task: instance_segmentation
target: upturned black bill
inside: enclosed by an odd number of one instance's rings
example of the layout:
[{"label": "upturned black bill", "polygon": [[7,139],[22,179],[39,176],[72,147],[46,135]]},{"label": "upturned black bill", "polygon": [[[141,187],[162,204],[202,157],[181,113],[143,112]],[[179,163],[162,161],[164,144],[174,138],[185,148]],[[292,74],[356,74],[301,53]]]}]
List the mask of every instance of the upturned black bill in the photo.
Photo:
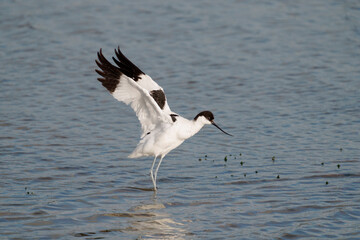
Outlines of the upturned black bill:
[{"label": "upturned black bill", "polygon": [[217,124],[214,124],[216,123],[212,121],[211,124],[212,122],[212,126],[213,125],[223,132],[225,134],[229,135],[230,136],[234,136],[230,134],[221,129]]}]

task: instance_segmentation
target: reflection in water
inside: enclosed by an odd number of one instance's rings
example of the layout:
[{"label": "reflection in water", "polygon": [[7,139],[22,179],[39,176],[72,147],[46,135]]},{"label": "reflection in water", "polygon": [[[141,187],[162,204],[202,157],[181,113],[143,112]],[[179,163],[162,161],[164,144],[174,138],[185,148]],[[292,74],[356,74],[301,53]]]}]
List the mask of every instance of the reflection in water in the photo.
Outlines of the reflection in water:
[{"label": "reflection in water", "polygon": [[161,209],[165,209],[165,206],[154,198],[153,197],[152,203],[147,203],[135,206],[130,209],[131,215],[129,219],[129,226],[126,231],[136,232],[138,236],[155,238],[166,239],[184,239],[186,232],[183,228],[184,224],[174,221],[169,214],[164,211],[158,211]]},{"label": "reflection in water", "polygon": [[184,224],[177,222],[172,219],[171,215],[161,210],[166,208],[164,204],[160,203],[154,197],[150,200],[151,202],[138,205],[131,207],[128,212],[124,213],[110,213],[102,214],[102,216],[116,218],[127,218],[126,223],[120,223],[126,225],[121,228],[108,229],[100,231],[101,233],[112,232],[121,232],[130,234],[135,236],[139,239],[143,238],[164,239],[185,239],[185,236],[190,234],[184,229]]}]

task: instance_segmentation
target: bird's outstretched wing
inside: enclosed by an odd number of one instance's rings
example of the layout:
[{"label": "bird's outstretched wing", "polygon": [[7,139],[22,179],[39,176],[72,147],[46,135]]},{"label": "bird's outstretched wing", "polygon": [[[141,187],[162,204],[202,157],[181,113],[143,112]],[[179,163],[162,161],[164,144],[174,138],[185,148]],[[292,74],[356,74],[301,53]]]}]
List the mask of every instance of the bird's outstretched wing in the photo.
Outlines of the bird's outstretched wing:
[{"label": "bird's outstretched wing", "polygon": [[98,58],[95,62],[101,70],[94,70],[102,77],[98,79],[107,90],[111,93],[114,98],[131,106],[135,112],[142,126],[142,137],[153,130],[157,124],[164,122],[172,123],[171,111],[167,103],[165,94],[162,88],[149,76],[144,73],[135,65],[123,55],[119,47],[115,52],[117,59],[113,57],[113,59],[117,66],[115,66],[108,61],[102,54],[102,48],[97,54]]}]

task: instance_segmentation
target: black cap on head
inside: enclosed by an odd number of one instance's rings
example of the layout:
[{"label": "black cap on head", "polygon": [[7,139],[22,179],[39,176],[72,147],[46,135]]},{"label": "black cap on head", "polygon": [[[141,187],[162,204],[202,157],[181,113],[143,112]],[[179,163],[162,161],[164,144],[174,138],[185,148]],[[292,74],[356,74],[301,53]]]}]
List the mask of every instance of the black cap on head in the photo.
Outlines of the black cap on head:
[{"label": "black cap on head", "polygon": [[214,114],[213,116],[212,112],[208,111],[203,111],[199,113],[194,119],[195,120],[197,120],[198,117],[203,116],[210,121],[210,122],[214,120]]}]

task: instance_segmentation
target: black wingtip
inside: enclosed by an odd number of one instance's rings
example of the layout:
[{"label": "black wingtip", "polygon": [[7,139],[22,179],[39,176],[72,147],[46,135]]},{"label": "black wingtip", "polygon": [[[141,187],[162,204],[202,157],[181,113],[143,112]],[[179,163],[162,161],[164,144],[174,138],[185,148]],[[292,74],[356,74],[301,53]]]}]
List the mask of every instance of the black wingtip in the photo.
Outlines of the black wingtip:
[{"label": "black wingtip", "polygon": [[102,52],[102,48],[99,48],[101,49],[97,52],[97,57],[99,58],[95,60],[95,62],[100,69],[95,69],[95,72],[99,74],[102,78],[98,78],[97,80],[101,82],[104,87],[111,93],[114,92],[119,82],[121,74],[122,74],[120,69],[110,63],[104,56]]},{"label": "black wingtip", "polygon": [[118,48],[114,50],[117,60],[114,56],[113,59],[114,61],[121,71],[123,73],[127,76],[131,78],[135,81],[137,81],[141,78],[139,76],[144,73],[134,64],[121,52],[120,47],[119,45]]}]

